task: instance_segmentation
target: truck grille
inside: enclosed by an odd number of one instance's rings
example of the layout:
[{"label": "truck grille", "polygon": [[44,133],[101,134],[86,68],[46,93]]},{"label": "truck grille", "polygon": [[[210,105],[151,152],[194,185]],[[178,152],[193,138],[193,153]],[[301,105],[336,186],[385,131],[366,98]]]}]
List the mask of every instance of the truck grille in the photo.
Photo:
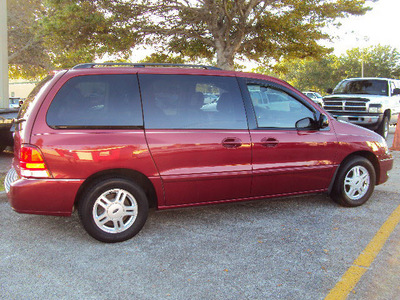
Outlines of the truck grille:
[{"label": "truck grille", "polygon": [[347,99],[339,98],[341,99],[335,98],[328,98],[330,99],[325,99],[323,100],[324,104],[324,108],[329,112],[365,112],[367,111],[367,107],[366,103],[370,100],[363,98],[355,98]]}]

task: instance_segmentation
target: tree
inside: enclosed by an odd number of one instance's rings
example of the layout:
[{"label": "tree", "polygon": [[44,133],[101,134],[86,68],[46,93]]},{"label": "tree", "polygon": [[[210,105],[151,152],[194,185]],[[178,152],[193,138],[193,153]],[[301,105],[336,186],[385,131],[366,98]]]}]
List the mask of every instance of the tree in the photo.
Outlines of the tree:
[{"label": "tree", "polygon": [[[329,35],[324,32],[326,26],[350,15],[362,15],[369,9],[366,5],[366,0],[167,0],[161,2],[154,0],[22,0],[7,0],[16,3],[34,3],[27,13],[32,21],[28,27],[31,36],[38,48],[28,47],[29,53],[19,57],[31,57],[36,48],[44,57],[40,61],[44,62],[46,69],[49,64],[56,68],[60,67],[65,68],[84,61],[92,61],[107,54],[126,58],[137,45],[157,45],[168,54],[174,53],[181,57],[192,59],[216,59],[216,65],[224,69],[233,69],[235,57],[271,63],[286,58],[320,57],[332,50],[318,44],[318,41],[329,39]],[[16,47],[11,46],[11,55],[16,54]],[[25,49],[25,45],[17,48]]]},{"label": "tree", "polygon": [[[9,54],[8,59],[10,67],[10,77],[36,77],[44,75],[50,70],[60,68],[68,68],[82,62],[92,61],[107,54],[127,57],[130,53],[130,48],[135,45],[135,33],[119,27],[117,19],[119,15],[114,15],[109,12],[102,1],[56,0],[8,0],[8,16]],[[110,1],[105,1],[107,5]]]},{"label": "tree", "polygon": [[275,66],[275,70],[281,75],[279,77],[283,78],[301,91],[315,91],[321,93],[325,93],[326,90],[335,86],[339,80],[335,67],[335,62],[337,58],[333,55],[330,55],[318,60],[312,59],[297,59],[293,61],[284,61]]},{"label": "tree", "polygon": [[361,77],[362,62],[364,65],[364,77],[375,77],[400,78],[400,54],[396,49],[390,46],[385,46],[377,45],[362,49],[358,48],[351,49],[340,56],[330,55],[326,56],[321,59],[298,59],[284,60],[271,67],[266,66],[257,68],[256,72],[277,76],[287,81],[301,91],[311,90],[323,93],[329,88],[335,87],[337,83],[344,79],[354,77]]},{"label": "tree", "polygon": [[7,0],[8,16],[8,60],[10,67],[10,73],[11,77],[17,77],[21,76],[26,77],[31,77],[44,72],[50,65],[50,58],[46,55],[43,43],[43,39],[37,33],[38,23],[37,25],[36,15],[40,13],[41,5],[40,0]]},{"label": "tree", "polygon": [[147,56],[142,60],[139,62],[146,63],[167,63],[180,64],[184,64],[185,62],[184,58],[179,56],[175,56],[169,55],[162,53],[153,53],[148,56]]},{"label": "tree", "polygon": [[108,8],[111,2],[119,2],[117,1],[107,1],[99,0],[95,1],[83,0],[47,0],[44,14],[41,16],[40,25],[44,43],[55,66],[70,67],[82,62],[93,61],[97,58],[106,55],[118,55],[125,58],[129,56],[131,48],[135,46],[137,38],[137,34],[133,31],[127,29],[126,25],[121,24],[124,20],[120,18],[118,11],[109,11]]},{"label": "tree", "polygon": [[364,48],[354,48],[347,51],[346,54],[342,55],[337,59],[336,67],[342,78],[353,77],[377,77],[398,78],[400,75],[400,53],[395,48],[388,46],[377,45]]},{"label": "tree", "polygon": [[234,58],[245,58],[255,60],[277,61],[286,58],[320,57],[331,50],[316,43],[330,37],[323,31],[326,25],[334,23],[337,19],[352,15],[362,15],[369,9],[365,5],[366,0],[302,0],[199,0],[195,1],[183,0],[166,0],[162,2],[150,0],[129,1],[110,1],[109,9],[117,11],[123,16],[123,25],[130,30],[136,31],[141,41],[152,43],[162,42],[171,51],[193,58],[209,58],[216,55],[217,65],[224,69],[234,69]]}]

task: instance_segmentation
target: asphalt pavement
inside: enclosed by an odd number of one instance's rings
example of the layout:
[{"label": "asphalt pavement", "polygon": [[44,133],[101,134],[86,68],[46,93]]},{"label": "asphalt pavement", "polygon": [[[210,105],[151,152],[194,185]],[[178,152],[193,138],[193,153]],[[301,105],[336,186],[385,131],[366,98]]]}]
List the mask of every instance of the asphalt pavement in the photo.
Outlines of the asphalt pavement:
[{"label": "asphalt pavement", "polygon": [[[11,210],[4,194],[0,195],[0,299],[240,299],[324,299],[375,235],[384,222],[400,204],[400,152],[394,152],[395,166],[387,183],[377,187],[372,197],[365,205],[355,208],[344,208],[337,205],[327,195],[313,195],[161,211],[152,211],[146,224],[141,232],[131,240],[117,244],[106,244],[98,242],[87,235],[80,223],[76,212],[71,218],[17,214]],[[348,299],[398,299],[400,276],[400,231],[398,225],[372,264],[351,292]],[[11,159],[11,154],[1,154],[0,167],[7,166]],[[393,137],[392,129],[389,144]]]}]

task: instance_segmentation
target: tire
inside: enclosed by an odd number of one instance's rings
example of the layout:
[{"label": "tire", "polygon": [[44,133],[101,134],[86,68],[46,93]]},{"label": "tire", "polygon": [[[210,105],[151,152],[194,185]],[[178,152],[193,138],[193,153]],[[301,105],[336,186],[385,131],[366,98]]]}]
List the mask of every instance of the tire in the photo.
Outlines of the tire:
[{"label": "tire", "polygon": [[82,224],[86,231],[94,238],[100,241],[108,243],[113,243],[125,241],[131,238],[137,234],[145,224],[148,214],[149,207],[147,198],[141,187],[135,183],[126,179],[118,178],[112,178],[97,182],[90,186],[80,199],[78,211]]},{"label": "tire", "polygon": [[387,139],[389,131],[389,119],[387,115],[385,115],[381,123],[376,131],[376,132],[380,135],[385,139]]},{"label": "tire", "polygon": [[360,156],[356,156],[344,163],[344,164],[340,169],[337,175],[331,195],[332,199],[340,205],[348,207],[355,207],[364,204],[371,196],[374,190],[376,179],[375,169],[369,160]]}]

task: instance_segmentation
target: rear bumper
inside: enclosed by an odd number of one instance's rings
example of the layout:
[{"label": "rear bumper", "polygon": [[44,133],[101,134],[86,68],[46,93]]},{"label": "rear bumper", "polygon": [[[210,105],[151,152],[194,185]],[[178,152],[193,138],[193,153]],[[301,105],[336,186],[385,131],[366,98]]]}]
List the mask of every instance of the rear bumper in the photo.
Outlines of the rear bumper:
[{"label": "rear bumper", "polygon": [[83,180],[66,180],[44,179],[30,179],[22,178],[12,183],[8,194],[10,206],[17,212],[22,213],[48,215],[69,216],[71,215],[76,196],[79,188],[83,182]]}]

